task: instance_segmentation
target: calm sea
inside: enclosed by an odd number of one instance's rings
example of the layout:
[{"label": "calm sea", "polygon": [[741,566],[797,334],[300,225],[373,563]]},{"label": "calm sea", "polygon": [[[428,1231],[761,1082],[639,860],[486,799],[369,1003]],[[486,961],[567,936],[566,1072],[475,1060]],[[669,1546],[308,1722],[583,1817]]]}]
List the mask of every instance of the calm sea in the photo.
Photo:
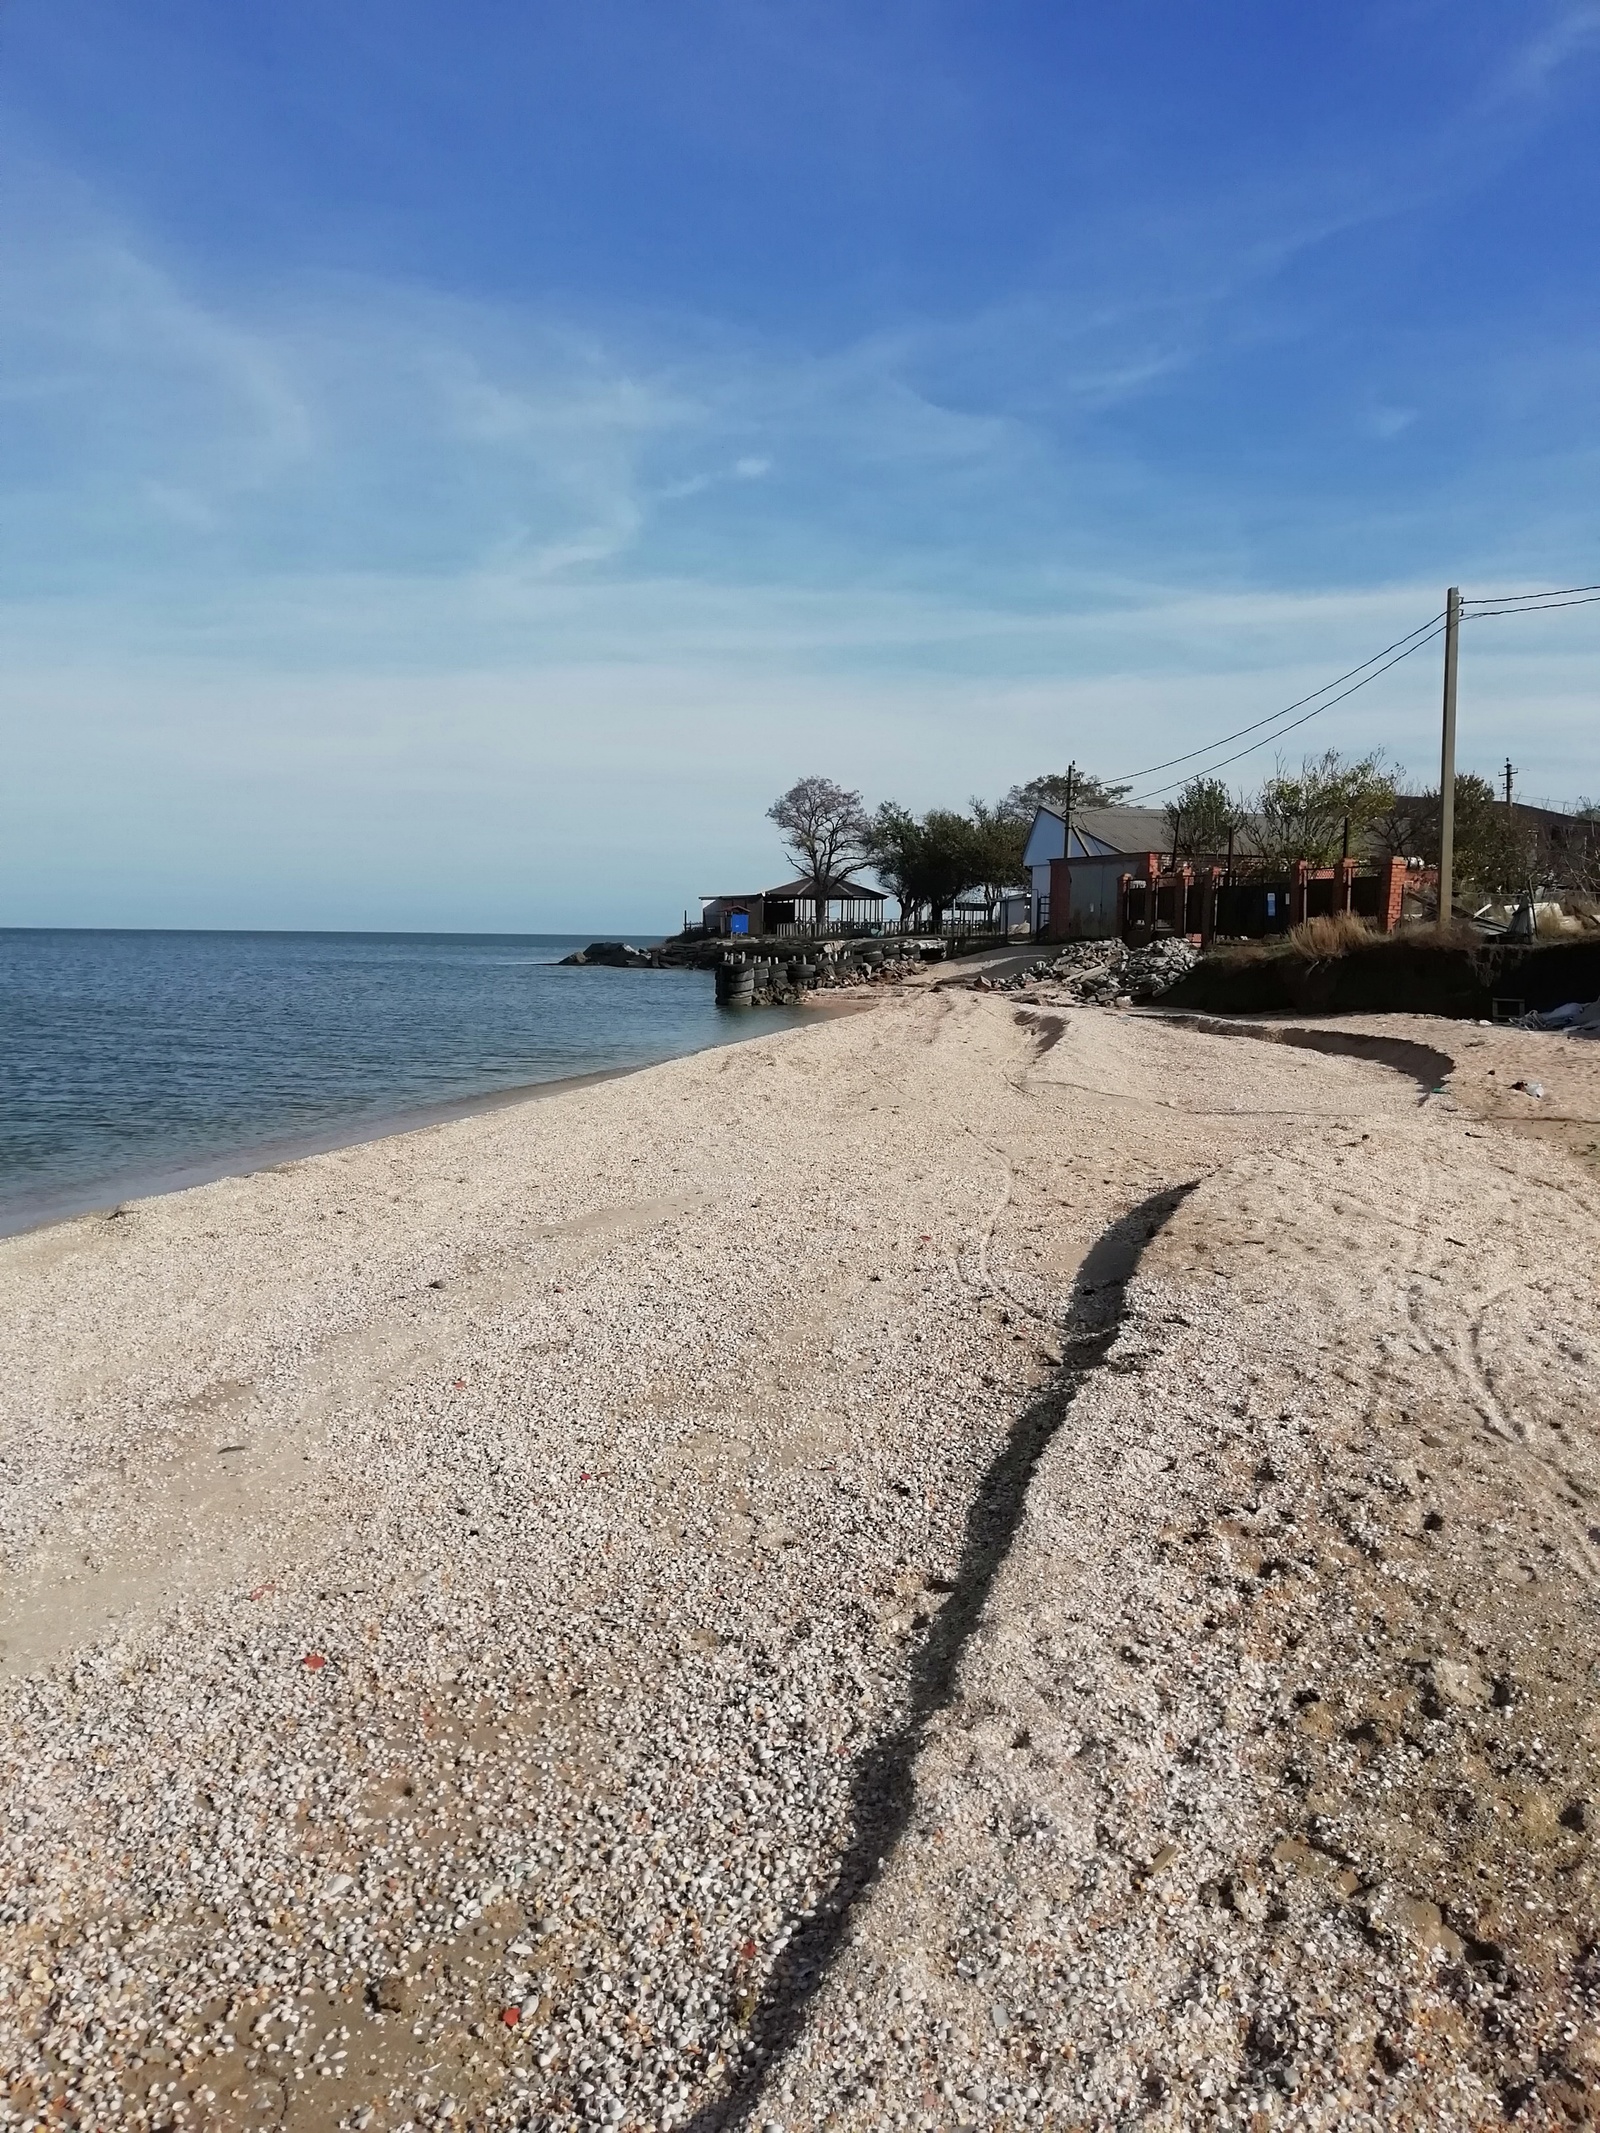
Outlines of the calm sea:
[{"label": "calm sea", "polygon": [[777,1028],[792,1018],[775,1011],[733,1017],[714,1008],[711,973],[557,967],[582,937],[0,930],[0,1232],[411,1122],[470,1099],[545,1081],[634,1066]]}]

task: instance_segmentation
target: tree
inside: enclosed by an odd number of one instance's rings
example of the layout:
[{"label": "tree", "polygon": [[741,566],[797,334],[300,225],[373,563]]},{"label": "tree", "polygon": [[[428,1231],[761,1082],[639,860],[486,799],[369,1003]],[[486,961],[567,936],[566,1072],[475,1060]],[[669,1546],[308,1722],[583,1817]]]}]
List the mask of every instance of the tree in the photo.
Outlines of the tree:
[{"label": "tree", "polygon": [[1042,774],[1024,784],[1013,786],[1000,804],[1005,811],[1029,825],[1040,806],[1064,816],[1070,804],[1072,812],[1118,806],[1132,789],[1129,784],[1109,784],[1073,765],[1067,772]]},{"label": "tree", "polygon": [[[1474,773],[1457,773],[1454,790],[1453,873],[1462,890],[1492,897],[1521,891],[1537,869],[1536,841],[1530,824],[1513,809],[1507,809],[1488,780]],[[1408,841],[1406,856],[1416,856],[1437,867],[1441,844],[1439,793],[1433,790],[1397,805],[1396,814],[1402,814]]]},{"label": "tree", "polygon": [[1229,850],[1231,840],[1247,820],[1242,804],[1234,799],[1222,781],[1197,774],[1164,809],[1169,847],[1176,857],[1210,859]]},{"label": "tree", "polygon": [[867,824],[860,794],[821,777],[813,776],[800,779],[768,809],[768,816],[782,832],[785,848],[807,876],[816,882],[818,895],[825,897],[845,874],[850,864],[862,856]]},{"label": "tree", "polygon": [[917,885],[919,899],[929,907],[931,929],[939,931],[946,908],[980,880],[981,865],[972,823],[957,811],[945,809],[931,809],[920,824],[920,846]]},{"label": "tree", "polygon": [[1420,795],[1398,794],[1390,806],[1375,817],[1368,827],[1369,844],[1383,857],[1422,858],[1431,836],[1437,857],[1437,793]]},{"label": "tree", "polygon": [[1600,801],[1580,796],[1572,810],[1575,821],[1586,826],[1584,833],[1567,855],[1565,871],[1570,889],[1587,900],[1600,899]]},{"label": "tree", "polygon": [[992,806],[974,797],[971,803],[972,858],[975,871],[974,885],[982,890],[990,920],[995,906],[1006,890],[1024,884],[1027,879],[1022,857],[1028,825],[1003,803]]},{"label": "tree", "polygon": [[[1476,889],[1482,895],[1497,896],[1524,891],[1538,869],[1537,841],[1530,823],[1502,802],[1491,782],[1475,773],[1458,774],[1455,782],[1454,877],[1464,890]],[[1439,842],[1438,801],[1434,795],[1433,855],[1437,863]]]},{"label": "tree", "polygon": [[1258,841],[1265,857],[1283,863],[1300,859],[1327,866],[1341,856],[1347,826],[1352,846],[1361,834],[1395,807],[1395,782],[1380,750],[1352,761],[1331,748],[1319,756],[1306,756],[1297,775],[1287,771],[1280,760],[1274,775],[1264,783],[1256,805]]},{"label": "tree", "polygon": [[913,920],[920,900],[918,884],[922,847],[922,832],[919,824],[907,809],[887,800],[877,808],[867,823],[862,839],[863,855],[868,865],[899,903],[902,923]]},{"label": "tree", "polygon": [[931,809],[920,821],[894,803],[884,803],[875,812],[864,834],[866,856],[875,873],[900,903],[903,920],[917,921],[926,909],[931,930],[939,930],[948,905],[983,879],[985,861],[972,820],[951,809]]}]

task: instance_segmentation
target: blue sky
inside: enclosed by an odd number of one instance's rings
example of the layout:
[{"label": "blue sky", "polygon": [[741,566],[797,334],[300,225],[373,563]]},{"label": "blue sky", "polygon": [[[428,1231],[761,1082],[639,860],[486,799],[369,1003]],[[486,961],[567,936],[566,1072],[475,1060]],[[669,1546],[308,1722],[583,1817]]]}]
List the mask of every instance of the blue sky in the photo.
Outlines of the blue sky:
[{"label": "blue sky", "polygon": [[[0,922],[604,928],[663,926],[699,894],[781,872],[763,808],[810,770],[919,807],[990,793],[1071,757],[1107,774],[1139,768],[1286,703],[1427,617],[1451,580],[1474,592],[1600,579],[1600,4],[1409,0],[1342,5],[747,4],[747,0],[179,5],[10,0],[0,12]],[[1600,608],[1473,625],[1462,651],[1462,764],[1489,772],[1510,751],[1531,797],[1600,793]],[[1436,754],[1438,671],[1431,649],[1285,744],[1383,745],[1422,779]]]}]

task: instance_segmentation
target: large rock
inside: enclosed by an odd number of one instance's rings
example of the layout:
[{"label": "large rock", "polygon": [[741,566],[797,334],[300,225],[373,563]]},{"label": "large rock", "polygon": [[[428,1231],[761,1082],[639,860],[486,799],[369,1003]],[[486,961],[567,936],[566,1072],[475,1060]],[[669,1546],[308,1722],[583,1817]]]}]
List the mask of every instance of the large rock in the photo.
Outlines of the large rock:
[{"label": "large rock", "polygon": [[584,966],[589,965],[623,968],[647,968],[655,965],[656,957],[652,952],[634,948],[622,942],[593,942],[586,948],[562,958],[561,963],[567,966]]}]

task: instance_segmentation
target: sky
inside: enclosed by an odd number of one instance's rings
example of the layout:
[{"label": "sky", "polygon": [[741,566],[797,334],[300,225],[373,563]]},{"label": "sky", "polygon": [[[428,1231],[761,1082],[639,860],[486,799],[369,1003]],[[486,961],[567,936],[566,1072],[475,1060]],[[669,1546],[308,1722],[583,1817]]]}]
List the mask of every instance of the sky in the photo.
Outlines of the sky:
[{"label": "sky", "polygon": [[[243,0],[0,0],[0,923],[660,932],[704,893],[754,888],[789,871],[764,810],[794,778],[815,772],[915,808],[960,804],[1069,761],[1111,778],[1184,753],[1299,697],[1429,618],[1452,582],[1471,595],[1600,581],[1600,5],[1591,0],[1346,0],[1337,9],[1183,0],[546,0]],[[1600,606],[1470,623],[1461,648],[1460,763],[1558,804],[1600,790]],[[1432,646],[1280,744],[1389,752],[1415,786],[1437,779],[1439,666]],[[1246,789],[1274,767],[1272,746],[1222,771]]]}]

